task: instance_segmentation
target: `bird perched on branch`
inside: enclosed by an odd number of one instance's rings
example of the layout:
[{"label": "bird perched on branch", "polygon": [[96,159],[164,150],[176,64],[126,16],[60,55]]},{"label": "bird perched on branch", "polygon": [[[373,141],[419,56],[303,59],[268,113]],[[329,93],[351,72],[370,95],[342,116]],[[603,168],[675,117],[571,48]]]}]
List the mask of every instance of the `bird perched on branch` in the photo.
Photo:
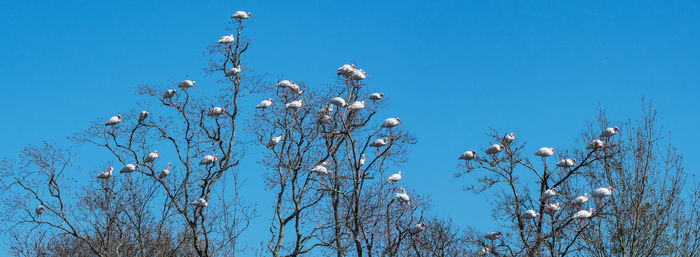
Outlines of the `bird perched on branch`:
[{"label": "bird perched on branch", "polygon": [[231,17],[231,18],[241,20],[250,18],[254,18],[253,17],[252,13],[243,11],[236,11]]},{"label": "bird perched on branch", "polygon": [[223,44],[230,44],[230,43],[235,41],[235,39],[234,35],[229,35],[225,36],[222,36],[218,41],[218,43]]},{"label": "bird perched on branch", "polygon": [[261,101],[256,107],[256,108],[265,109],[271,106],[273,102],[271,97],[269,99]]},{"label": "bird perched on branch", "polygon": [[194,81],[188,80],[184,80],[178,84],[178,87],[184,90],[191,88],[196,86],[196,82]]},{"label": "bird perched on branch", "polygon": [[121,122],[122,122],[122,118],[120,114],[116,115],[118,116],[114,116],[109,119],[105,124],[107,126],[113,126]]},{"label": "bird perched on branch", "polygon": [[209,155],[204,156],[200,162],[199,164],[202,165],[209,165],[217,161],[218,160],[218,156],[215,152],[215,154]]}]

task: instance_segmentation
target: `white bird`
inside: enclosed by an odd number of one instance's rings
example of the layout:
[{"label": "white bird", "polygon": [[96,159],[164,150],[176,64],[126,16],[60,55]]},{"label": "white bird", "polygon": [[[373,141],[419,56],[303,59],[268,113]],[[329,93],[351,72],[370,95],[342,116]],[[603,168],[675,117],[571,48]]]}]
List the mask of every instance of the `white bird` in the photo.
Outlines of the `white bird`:
[{"label": "white bird", "polygon": [[330,104],[332,104],[338,107],[345,107],[347,106],[346,102],[343,98],[339,97],[334,97],[334,98],[330,100]]},{"label": "white bird", "polygon": [[365,101],[356,101],[354,102],[348,106],[348,109],[351,110],[357,110],[365,108]]},{"label": "white bird", "polygon": [[291,82],[291,84],[288,88],[297,93],[298,94],[302,94],[303,92],[298,85],[293,82]]},{"label": "white bird", "polygon": [[167,164],[166,168],[165,168],[160,172],[158,177],[161,179],[162,179],[169,175],[170,171],[169,170],[171,166],[171,164],[170,162],[168,163]]},{"label": "white bird", "polygon": [[491,248],[487,247],[483,247],[477,251],[477,255],[480,256],[484,256],[490,253],[491,253]]},{"label": "white bird", "polygon": [[321,123],[326,123],[333,117],[329,114],[322,114],[319,119]]},{"label": "white bird", "polygon": [[369,146],[372,147],[382,147],[387,145],[389,139],[387,138],[383,138],[385,139],[377,139],[371,143],[370,144]]},{"label": "white bird", "polygon": [[385,120],[381,126],[381,127],[386,128],[392,128],[399,125],[399,124],[403,122],[399,119],[401,118],[395,117],[397,118],[389,118],[385,119]]},{"label": "white bird", "polygon": [[467,161],[471,160],[477,157],[477,154],[475,150],[471,150],[473,151],[466,151],[461,154],[458,158],[459,159]]},{"label": "white bird", "polygon": [[226,74],[226,76],[234,76],[241,72],[242,70],[241,66],[239,65],[236,67],[234,67],[228,70]]},{"label": "white bird", "polygon": [[44,206],[40,205],[39,205],[35,208],[35,212],[37,215],[41,215],[44,212],[45,208]]},{"label": "white bird", "polygon": [[333,105],[329,104],[328,104],[324,106],[319,110],[319,113],[326,113],[326,114],[334,111],[334,109]]},{"label": "white bird", "polygon": [[494,155],[499,153],[504,149],[503,145],[497,144],[493,144],[495,145],[491,145],[486,151],[486,153],[490,155]]},{"label": "white bird", "polygon": [[532,219],[536,218],[540,216],[540,214],[535,212],[534,210],[530,209],[521,214],[521,218],[526,219]]},{"label": "white bird", "polygon": [[116,115],[118,116],[114,116],[109,119],[105,124],[107,126],[113,126],[123,121],[120,114]]},{"label": "white bird", "polygon": [[557,162],[556,166],[564,168],[570,168],[576,166],[576,161],[575,159],[571,159],[565,158],[563,159],[562,159],[558,162]]},{"label": "white bird", "polygon": [[281,88],[289,88],[292,84],[294,82],[292,82],[288,80],[281,80],[283,81],[279,81],[276,85],[276,87]]},{"label": "white bird", "polygon": [[603,198],[609,196],[611,196],[613,192],[613,188],[611,187],[601,187],[594,190],[593,195],[594,198]]},{"label": "white bird", "polygon": [[139,169],[139,165],[132,164],[128,164],[120,170],[120,173],[130,173],[135,171]]},{"label": "white bird", "polygon": [[369,96],[369,100],[377,101],[383,99],[384,95],[383,93],[373,93]]},{"label": "white bird", "polygon": [[362,154],[361,159],[359,161],[359,165],[360,167],[364,165],[366,161],[366,155],[364,154]]},{"label": "white bird", "polygon": [[332,174],[332,171],[328,170],[324,165],[315,165],[311,170],[311,171],[320,175],[323,176]]},{"label": "white bird", "polygon": [[281,141],[282,137],[281,135],[279,136],[278,136],[270,138],[267,144],[268,147],[273,147]]},{"label": "white bird", "polygon": [[164,92],[163,97],[165,99],[171,99],[176,93],[176,89],[169,89]]},{"label": "white bird", "polygon": [[139,122],[142,122],[143,121],[148,117],[149,113],[150,112],[143,110],[145,111],[142,111],[139,115]]},{"label": "white bird", "polygon": [[353,80],[362,80],[366,78],[367,76],[366,72],[361,69],[356,69],[350,74],[349,78]]},{"label": "white bird", "polygon": [[185,80],[181,82],[180,82],[178,86],[180,88],[184,90],[185,90],[192,87],[196,86],[196,82],[194,81],[189,80]]},{"label": "white bird", "polygon": [[556,195],[557,194],[557,190],[554,188],[550,188],[552,189],[547,189],[542,195],[540,199],[542,201],[546,201],[550,198]]},{"label": "white bird", "polygon": [[228,44],[235,41],[235,39],[234,35],[228,35],[226,36],[222,36],[218,41],[218,43],[223,44]]},{"label": "white bird", "polygon": [[340,75],[347,76],[351,75],[354,71],[355,69],[352,65],[346,64],[343,65],[337,69],[337,74]]},{"label": "white bird", "polygon": [[269,99],[261,101],[256,107],[257,108],[265,109],[271,106],[272,104],[272,98],[269,98]]},{"label": "white bird", "polygon": [[303,105],[301,98],[300,100],[296,100],[285,104],[285,108],[290,109],[296,110],[297,109],[302,107]]},{"label": "white bird", "polygon": [[410,198],[405,189],[401,188],[402,193],[395,193],[395,197],[399,200],[407,204],[410,209]]},{"label": "white bird", "polygon": [[218,155],[216,154],[212,154],[214,155],[207,155],[203,157],[199,164],[202,165],[209,165],[213,163],[218,160]]},{"label": "white bird", "polygon": [[552,214],[558,211],[561,207],[562,206],[558,203],[547,203],[545,206],[544,212],[550,214]]},{"label": "white bird", "polygon": [[253,13],[242,11],[237,11],[230,17],[234,19],[239,19],[239,20],[251,18],[253,17],[252,14]]},{"label": "white bird", "polygon": [[221,107],[214,107],[212,108],[211,108],[208,114],[208,116],[218,117],[219,116],[225,113],[225,109]]},{"label": "white bird", "polygon": [[585,193],[585,194],[581,196],[577,196],[572,202],[572,205],[576,206],[580,206],[586,203],[589,199],[589,197],[587,193]]},{"label": "white bird", "polygon": [[419,223],[413,226],[413,227],[409,229],[409,233],[413,234],[417,234],[421,232],[425,229],[426,225],[422,223]]},{"label": "white bird", "polygon": [[485,235],[485,238],[491,240],[491,241],[499,239],[502,235],[502,233],[500,232],[490,232]]},{"label": "white bird", "polygon": [[606,128],[601,134],[601,137],[606,138],[612,137],[614,135],[618,132],[619,132],[619,130],[617,126],[613,127]]},{"label": "white bird", "polygon": [[392,175],[388,177],[387,181],[390,182],[394,182],[394,183],[402,179],[402,174],[400,170],[398,173],[392,174]]},{"label": "white bird", "polygon": [[144,163],[147,163],[155,161],[158,157],[159,159],[159,154],[157,150],[156,151],[149,153],[144,159]]},{"label": "white bird", "polygon": [[208,206],[208,202],[204,199],[202,198],[198,198],[200,199],[191,202],[191,205],[193,205],[197,207],[206,207]]},{"label": "white bird", "polygon": [[574,214],[573,214],[572,218],[575,219],[585,219],[589,218],[593,216],[595,212],[591,207],[589,210],[580,210]]},{"label": "white bird", "polygon": [[555,152],[553,148],[543,147],[542,147],[534,154],[537,156],[543,157],[548,157],[554,155]]},{"label": "white bird", "polygon": [[110,166],[110,167],[103,171],[95,177],[99,179],[103,179],[105,180],[111,177],[112,175],[113,167]]},{"label": "white bird", "polygon": [[601,148],[605,147],[606,143],[604,141],[597,139],[595,139],[590,142],[586,148],[588,150],[597,150]]},{"label": "white bird", "polygon": [[513,142],[516,138],[515,134],[511,132],[511,133],[508,134],[504,136],[503,141],[504,144],[509,144]]}]

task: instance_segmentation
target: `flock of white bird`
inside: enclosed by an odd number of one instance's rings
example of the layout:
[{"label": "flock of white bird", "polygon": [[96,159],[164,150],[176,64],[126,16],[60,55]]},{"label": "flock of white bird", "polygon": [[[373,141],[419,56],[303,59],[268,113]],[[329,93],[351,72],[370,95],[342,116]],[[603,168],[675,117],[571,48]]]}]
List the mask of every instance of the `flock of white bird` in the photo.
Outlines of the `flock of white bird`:
[{"label": "flock of white bird", "polygon": [[[583,221],[596,215],[594,208],[584,209],[581,207],[589,201],[589,196],[587,192],[570,201],[570,205],[578,210],[570,218]],[[561,209],[561,204],[557,202],[549,202],[559,194],[556,188],[549,188],[543,192],[539,199],[544,205],[544,211],[546,214],[553,215]],[[586,147],[586,149],[596,151],[606,147],[610,141],[610,138],[619,132],[618,127],[609,127],[602,132],[599,139],[592,140]],[[501,140],[503,144],[495,144],[486,149],[486,154],[494,156],[494,160],[496,160],[496,155],[508,147],[516,138],[515,133],[509,133]],[[476,253],[481,256],[491,253],[495,248],[492,241],[501,238],[502,232],[490,232],[483,237],[491,241],[491,246],[485,246]],[[599,187],[594,190],[592,196],[601,204],[603,199],[613,194],[613,187]],[[534,153],[535,156],[542,157],[546,171],[548,169],[547,165],[546,158],[555,155],[555,149],[548,147],[543,147]],[[564,158],[557,162],[556,166],[568,170],[578,165],[575,159]],[[469,161],[478,158],[475,149],[461,154],[457,159],[465,160],[466,164],[470,170]],[[541,214],[532,209],[528,209],[519,216],[525,220],[532,220],[541,218]],[[604,205],[597,205],[598,208],[603,208]],[[532,227],[528,222],[528,227]]]},{"label": "flock of white bird", "polygon": [[[348,104],[342,97],[334,97],[320,110],[322,122],[329,122],[334,107],[343,108],[353,111],[358,111],[366,107],[366,101],[356,101]],[[337,74],[348,80],[362,80],[367,78],[367,73],[353,65],[345,64],[337,69]],[[370,143],[370,147],[380,148],[388,145],[393,138],[392,128],[401,124],[401,119],[397,118],[388,118],[381,124],[381,128],[388,128],[391,137],[377,139]],[[558,193],[554,187],[545,191],[540,198],[540,202],[544,202],[544,212],[551,215],[561,209],[561,203],[550,203],[549,200],[555,197]],[[616,126],[604,130],[600,137],[607,140],[593,139],[587,146],[587,150],[598,150],[607,146],[608,139],[620,131]],[[494,144],[487,148],[485,153],[492,156],[496,161],[496,156],[506,148],[504,145],[510,145],[516,138],[515,133],[509,133],[503,137],[502,144]],[[330,162],[326,160],[314,166],[310,171],[322,177],[333,174],[329,167]],[[291,80],[281,80],[275,86],[282,89],[288,89],[297,94],[302,94],[303,90]],[[613,187],[602,187],[594,190],[593,195],[594,199],[602,199],[612,195]],[[547,166],[545,158],[555,155],[554,148],[542,147],[534,155],[542,157],[546,170]],[[595,210],[591,208],[587,210],[580,210],[573,214],[572,218],[581,220],[589,218],[595,215]],[[475,149],[461,154],[458,159],[465,161],[470,170],[469,162],[479,157]],[[160,156],[157,150],[146,155],[143,159],[143,164],[148,165],[152,168],[154,163]],[[406,207],[410,208],[410,197],[404,188],[400,187],[401,193],[395,193],[396,199],[406,204]],[[589,199],[588,193],[584,194],[571,200],[571,205],[580,209]],[[577,163],[575,159],[563,158],[555,166],[567,169],[575,167]],[[211,154],[203,157],[199,163],[201,165],[211,165],[218,161],[218,154]],[[521,219],[530,220],[540,218],[540,214],[530,208],[521,214]],[[140,170],[141,165],[129,163],[121,169],[119,173],[128,174]],[[253,17],[251,12],[237,11],[230,17],[239,21]],[[95,177],[106,182],[111,177],[114,168],[110,166]],[[303,107],[303,103],[301,99],[285,103],[284,107],[291,110],[295,110]],[[110,118],[104,125],[113,127],[122,122],[122,116],[119,114]],[[410,234],[416,235],[426,229],[426,224],[418,223],[409,229]],[[196,86],[196,81],[184,80],[177,85],[182,91]],[[217,117],[225,113],[225,109],[221,107],[213,107],[208,111],[208,116]],[[273,105],[272,97],[258,103],[255,108],[265,110]],[[402,179],[402,172],[400,171],[386,178],[388,182],[395,184]],[[177,93],[177,89],[167,89],[162,96],[163,100],[171,100]],[[171,162],[168,162],[166,166],[158,175],[158,179],[165,179],[170,173]],[[204,198],[200,198],[191,202],[191,205],[202,208],[208,206],[208,202]],[[229,44],[235,41],[233,34],[221,37],[217,42],[221,44]],[[502,232],[490,232],[484,237],[492,242],[502,237]],[[281,135],[270,138],[266,146],[275,147],[282,139]],[[226,76],[234,76],[242,71],[241,65],[227,70]],[[378,101],[384,98],[384,93],[373,93],[367,98],[372,101]],[[149,111],[142,111],[139,115],[138,123],[144,122],[149,115]],[[493,249],[493,243],[491,247],[483,247],[477,253],[483,255],[490,253]],[[45,210],[44,205],[38,205],[35,210],[36,215],[41,215]],[[363,154],[359,162],[360,166],[364,165],[367,157]]]}]

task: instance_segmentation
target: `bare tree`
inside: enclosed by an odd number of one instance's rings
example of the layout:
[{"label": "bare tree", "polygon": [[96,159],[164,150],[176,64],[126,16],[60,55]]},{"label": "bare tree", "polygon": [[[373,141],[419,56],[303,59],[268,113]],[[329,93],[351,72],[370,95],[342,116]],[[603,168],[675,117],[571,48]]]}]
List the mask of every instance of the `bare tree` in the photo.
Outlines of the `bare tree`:
[{"label": "bare tree", "polygon": [[[501,189],[494,201],[494,217],[503,224],[502,237],[492,240],[482,237],[474,242],[482,255],[508,256],[650,256],[666,255],[677,256],[692,256],[697,253],[698,241],[698,198],[691,195],[687,203],[683,200],[686,193],[697,195],[698,191],[684,191],[683,186],[687,175],[683,172],[682,157],[668,141],[664,151],[658,151],[662,139],[661,130],[655,123],[655,114],[650,105],[643,111],[642,120],[618,124],[620,129],[609,124],[602,111],[597,121],[591,124],[578,141],[580,146],[569,150],[557,150],[557,154],[549,158],[542,157],[543,165],[536,165],[524,156],[524,144],[521,139],[510,142],[509,138],[494,131],[491,136],[504,151],[475,157],[461,165],[465,170],[456,175],[461,176],[478,169],[486,171],[478,186],[469,187],[474,191],[480,193],[493,188]],[[588,198],[592,199],[581,206],[576,201]],[[558,164],[553,168],[549,168],[554,157]],[[532,188],[528,186],[533,179],[538,187]],[[594,211],[588,214],[586,204]],[[613,134],[603,135],[606,129]],[[534,219],[530,214],[538,214]],[[465,158],[471,158],[471,152]],[[613,194],[606,195],[607,190]]]},{"label": "bare tree", "polygon": [[[270,149],[262,162],[268,169],[267,180],[270,189],[278,192],[274,206],[275,215],[270,229],[272,236],[267,248],[275,256],[297,256],[321,247],[318,251],[338,256],[355,255],[381,255],[396,256],[406,240],[410,227],[418,221],[427,207],[427,201],[410,192],[410,206],[395,197],[396,185],[387,181],[384,173],[404,161],[405,146],[416,141],[398,126],[390,128],[380,126],[374,118],[386,102],[375,97],[370,100],[364,81],[365,72],[347,64],[343,69],[348,69],[346,73],[339,72],[339,84],[323,91],[289,81],[280,81],[263,96],[276,104],[257,112],[253,125],[259,143]],[[287,230],[293,231],[292,239],[288,236]],[[288,106],[299,102],[304,103],[300,106]],[[381,145],[374,145],[377,139],[381,141]]]},{"label": "bare tree", "polygon": [[[113,165],[119,170],[125,167],[127,174],[115,174],[101,183],[96,182],[79,187],[75,182],[94,177],[95,171],[75,177],[68,176],[65,171],[78,169],[77,163],[87,160],[76,160],[69,151],[48,143],[27,148],[17,160],[4,160],[2,169],[4,190],[15,194],[6,194],[9,205],[5,219],[15,225],[7,229],[17,237],[15,255],[45,254],[56,255],[138,256],[166,255],[233,256],[242,249],[237,244],[237,239],[248,226],[254,211],[237,196],[240,185],[236,169],[242,149],[236,134],[240,97],[250,93],[258,81],[254,78],[245,78],[241,70],[241,58],[248,48],[249,41],[242,39],[243,22],[234,22],[233,35],[212,46],[210,52],[212,59],[208,72],[224,78],[219,85],[197,85],[192,80],[179,83],[180,90],[165,93],[166,89],[142,85],[138,92],[155,100],[156,105],[149,105],[148,112],[119,115],[108,127],[99,122],[72,138],[76,143],[93,145],[108,152],[112,159],[100,164],[100,170]],[[27,245],[23,238],[36,238],[40,244]],[[32,207],[39,204],[44,213]],[[164,168],[169,170],[169,174],[161,172]]]}]

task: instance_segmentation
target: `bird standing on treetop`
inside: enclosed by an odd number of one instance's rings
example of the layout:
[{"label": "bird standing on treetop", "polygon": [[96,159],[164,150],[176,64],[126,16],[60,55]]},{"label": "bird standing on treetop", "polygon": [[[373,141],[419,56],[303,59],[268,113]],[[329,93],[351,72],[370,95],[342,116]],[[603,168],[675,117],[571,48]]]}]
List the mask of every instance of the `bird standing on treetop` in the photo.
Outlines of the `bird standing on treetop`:
[{"label": "bird standing on treetop", "polygon": [[218,41],[218,43],[223,44],[228,44],[235,41],[235,37],[232,35],[228,35],[226,36],[222,36]]},{"label": "bird standing on treetop", "polygon": [[114,116],[109,119],[105,124],[107,126],[113,126],[123,121],[120,114],[116,115],[118,116]]},{"label": "bird standing on treetop", "polygon": [[189,88],[197,86],[195,81],[188,80],[184,80],[178,84],[178,87],[184,90],[188,89]]}]

